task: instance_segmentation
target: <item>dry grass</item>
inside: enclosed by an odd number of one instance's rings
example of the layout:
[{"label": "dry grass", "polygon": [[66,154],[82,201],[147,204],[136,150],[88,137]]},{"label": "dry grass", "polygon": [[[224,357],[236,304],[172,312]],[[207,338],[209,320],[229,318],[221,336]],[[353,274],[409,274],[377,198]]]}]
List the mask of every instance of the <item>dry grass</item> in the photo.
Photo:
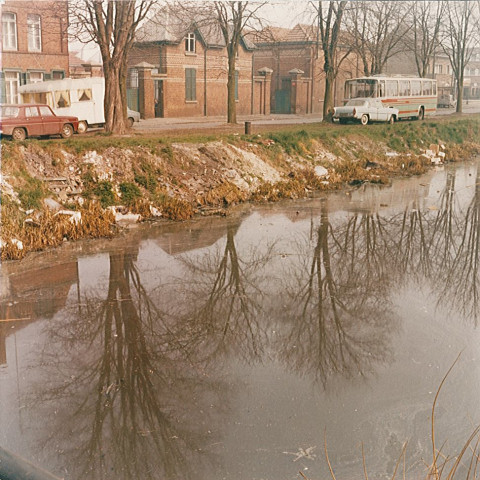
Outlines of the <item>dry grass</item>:
[{"label": "dry grass", "polygon": [[6,219],[2,224],[2,238],[3,242],[1,253],[1,260],[22,259],[29,251],[36,251],[58,246],[65,241],[86,238],[112,237],[115,233],[115,220],[112,213],[104,210],[97,203],[90,203],[77,210],[79,221],[75,221],[70,215],[56,214],[47,209],[38,212],[34,218],[25,216],[21,217],[18,213],[9,212],[11,206],[2,206],[2,219]]}]

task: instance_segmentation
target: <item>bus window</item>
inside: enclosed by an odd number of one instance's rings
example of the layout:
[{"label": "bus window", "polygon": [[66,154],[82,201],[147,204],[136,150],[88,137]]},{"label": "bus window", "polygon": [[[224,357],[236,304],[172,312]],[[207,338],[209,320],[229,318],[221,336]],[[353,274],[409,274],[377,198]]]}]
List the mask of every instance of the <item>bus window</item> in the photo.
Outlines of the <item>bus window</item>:
[{"label": "bus window", "polygon": [[423,81],[423,95],[432,95],[432,81]]},{"label": "bus window", "polygon": [[410,81],[408,80],[399,80],[399,96],[410,96]]},{"label": "bus window", "polygon": [[398,95],[398,81],[394,80],[388,80],[386,83],[386,96],[389,97],[397,97]]},{"label": "bus window", "polygon": [[421,91],[421,82],[416,80],[412,80],[411,83],[411,95],[414,96],[420,96],[422,92]]},{"label": "bus window", "polygon": [[81,101],[88,101],[92,100],[92,90],[90,89],[85,89],[81,90],[78,90],[78,100]]},{"label": "bus window", "polygon": [[377,93],[377,88],[378,80],[374,79],[358,79],[354,80],[350,80],[346,81],[345,86],[345,99],[358,98],[364,98],[375,97]]},{"label": "bus window", "polygon": [[56,91],[55,94],[55,104],[56,108],[60,108],[69,107],[70,105],[70,98],[69,91]]}]

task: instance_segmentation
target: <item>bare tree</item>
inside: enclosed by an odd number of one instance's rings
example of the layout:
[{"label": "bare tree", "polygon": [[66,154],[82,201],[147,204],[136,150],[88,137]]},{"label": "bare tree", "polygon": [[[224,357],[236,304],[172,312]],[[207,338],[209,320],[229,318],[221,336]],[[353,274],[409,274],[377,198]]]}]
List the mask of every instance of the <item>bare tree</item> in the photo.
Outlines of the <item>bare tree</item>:
[{"label": "bare tree", "polygon": [[355,50],[363,63],[363,69],[366,76],[383,73],[387,61],[403,49],[402,38],[410,28],[406,19],[408,14],[404,2],[393,1],[389,2],[381,1],[359,1],[352,2],[353,8],[349,10],[349,14],[347,23],[351,34]]},{"label": "bare tree", "polygon": [[350,52],[349,50],[340,58],[338,58],[338,48],[341,32],[342,21],[347,5],[347,1],[334,1],[326,2],[319,0],[317,5],[312,3],[315,9],[315,17],[317,22],[318,32],[318,43],[323,53],[324,59],[325,85],[325,89],[323,111],[323,117],[325,121],[329,121],[334,104],[334,83],[338,73],[340,65]]},{"label": "bare tree", "polygon": [[221,30],[226,47],[228,59],[227,100],[227,123],[236,123],[236,102],[235,98],[236,78],[235,69],[238,50],[240,42],[244,32],[247,27],[251,28],[259,19],[257,15],[258,11],[266,2],[253,4],[247,1],[214,1],[212,8],[213,17]]},{"label": "bare tree", "polygon": [[132,46],[136,30],[155,2],[155,0],[73,0],[70,4],[70,14],[73,30],[76,37],[85,41],[93,40],[99,47],[103,64],[105,80],[105,97],[104,101],[105,123],[106,132],[123,134],[126,130],[127,107],[126,96],[127,59]]},{"label": "bare tree", "polygon": [[440,31],[446,8],[446,1],[432,2],[423,0],[421,1],[415,1],[410,3],[409,14],[410,20],[409,22],[412,26],[410,33],[405,39],[405,45],[414,55],[418,75],[423,78],[427,75],[429,65],[434,54],[438,46]]},{"label": "bare tree", "polygon": [[461,114],[463,99],[464,71],[471,57],[475,43],[478,38],[478,24],[475,17],[475,12],[478,6],[475,2],[471,2],[466,0],[461,1],[447,2],[446,14],[447,20],[444,27],[442,43],[443,50],[448,57],[450,61],[455,79],[457,97],[456,112]]}]

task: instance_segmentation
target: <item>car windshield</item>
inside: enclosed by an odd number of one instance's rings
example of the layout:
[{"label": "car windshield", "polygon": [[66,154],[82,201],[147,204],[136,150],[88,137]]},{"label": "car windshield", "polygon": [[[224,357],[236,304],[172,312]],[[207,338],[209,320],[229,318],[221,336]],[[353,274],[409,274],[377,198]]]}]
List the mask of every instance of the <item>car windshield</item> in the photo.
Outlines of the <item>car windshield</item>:
[{"label": "car windshield", "polygon": [[349,100],[346,105],[349,106],[364,106],[368,105],[368,102],[366,100],[360,99],[352,99],[354,100]]},{"label": "car windshield", "polygon": [[0,111],[0,115],[4,118],[15,118],[17,117],[19,113],[19,107],[3,106]]}]

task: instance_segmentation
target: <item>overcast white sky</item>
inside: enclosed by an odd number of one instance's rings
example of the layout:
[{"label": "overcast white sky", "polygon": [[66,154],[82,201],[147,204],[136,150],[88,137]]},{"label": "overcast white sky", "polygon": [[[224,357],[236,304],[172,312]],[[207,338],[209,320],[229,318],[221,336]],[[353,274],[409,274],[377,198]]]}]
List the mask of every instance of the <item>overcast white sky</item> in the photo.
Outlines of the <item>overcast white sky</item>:
[{"label": "overcast white sky", "polygon": [[[290,28],[299,23],[307,22],[309,18],[305,13],[309,6],[309,0],[268,0],[266,5],[262,8],[262,12],[261,16],[271,25]],[[97,62],[100,63],[100,55],[95,45],[85,45],[72,41],[70,44],[70,52],[80,52],[80,57],[87,61]],[[263,3],[264,0],[248,0],[252,3]],[[206,0],[197,0],[200,2]]]}]

